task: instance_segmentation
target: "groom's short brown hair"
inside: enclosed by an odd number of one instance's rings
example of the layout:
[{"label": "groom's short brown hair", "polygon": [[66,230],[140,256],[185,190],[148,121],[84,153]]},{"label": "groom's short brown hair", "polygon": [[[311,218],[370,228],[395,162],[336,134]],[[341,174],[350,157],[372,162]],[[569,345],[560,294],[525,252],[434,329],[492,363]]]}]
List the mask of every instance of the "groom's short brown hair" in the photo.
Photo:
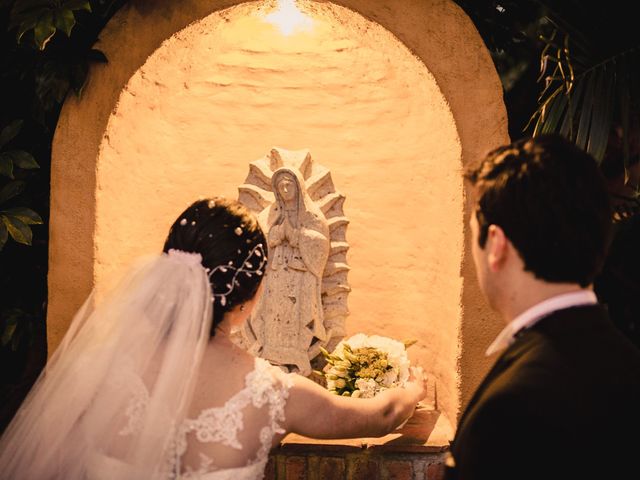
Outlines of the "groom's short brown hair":
[{"label": "groom's short brown hair", "polygon": [[494,224],[501,227],[524,261],[525,270],[530,271],[538,278],[551,282],[577,283],[584,287],[592,283],[605,258],[611,222],[610,204],[603,177],[594,159],[562,137],[554,135],[544,135],[530,139],[523,139],[491,151],[486,157],[466,170],[465,177],[475,189],[477,204],[475,213],[479,227],[479,245],[484,248],[489,225]]}]

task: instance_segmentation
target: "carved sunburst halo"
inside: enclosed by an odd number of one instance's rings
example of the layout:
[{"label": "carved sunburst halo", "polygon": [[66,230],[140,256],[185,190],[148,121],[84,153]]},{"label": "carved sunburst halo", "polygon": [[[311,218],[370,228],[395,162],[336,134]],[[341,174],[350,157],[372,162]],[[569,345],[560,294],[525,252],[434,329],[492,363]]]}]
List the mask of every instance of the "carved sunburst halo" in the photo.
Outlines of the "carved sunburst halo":
[{"label": "carved sunburst halo", "polygon": [[[321,296],[322,300],[325,328],[330,334],[330,338],[324,347],[331,351],[345,335],[345,320],[349,313],[347,302],[350,287],[347,280],[349,268],[346,257],[349,246],[346,240],[346,231],[349,220],[345,217],[343,208],[345,196],[335,190],[331,174],[328,168],[314,162],[308,149],[294,151],[273,147],[267,155],[249,164],[249,172],[244,182],[239,188],[239,200],[257,216],[276,200],[272,187],[272,177],[277,168],[286,167],[298,170],[304,180],[307,193],[327,219],[330,233],[330,252],[323,275]],[[320,345],[314,345],[310,356],[317,356]]]}]

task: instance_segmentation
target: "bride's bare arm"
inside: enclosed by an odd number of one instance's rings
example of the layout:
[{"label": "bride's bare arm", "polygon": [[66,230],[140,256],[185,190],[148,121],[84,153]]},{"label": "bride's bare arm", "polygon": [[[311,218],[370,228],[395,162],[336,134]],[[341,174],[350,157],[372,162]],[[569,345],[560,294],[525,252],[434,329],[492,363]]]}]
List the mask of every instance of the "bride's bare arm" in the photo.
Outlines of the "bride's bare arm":
[{"label": "bride's bare arm", "polygon": [[285,414],[287,431],[315,438],[347,438],[384,436],[398,426],[412,414],[418,401],[424,398],[426,394],[425,380],[423,374],[419,371],[404,388],[395,388],[387,390],[370,399],[344,397],[335,395],[305,377],[295,376],[294,383],[290,391]]}]

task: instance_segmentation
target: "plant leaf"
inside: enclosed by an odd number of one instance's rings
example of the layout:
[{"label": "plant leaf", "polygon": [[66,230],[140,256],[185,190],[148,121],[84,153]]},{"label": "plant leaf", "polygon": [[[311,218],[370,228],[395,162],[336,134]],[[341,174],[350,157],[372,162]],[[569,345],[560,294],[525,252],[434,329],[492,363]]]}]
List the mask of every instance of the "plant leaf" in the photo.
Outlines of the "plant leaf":
[{"label": "plant leaf", "polygon": [[0,251],[2,250],[8,238],[8,231],[4,223],[5,222],[0,222]]},{"label": "plant leaf", "polygon": [[0,204],[1,204],[14,197],[20,194],[25,189],[26,183],[22,181],[12,181],[3,187],[0,191]]},{"label": "plant leaf", "polygon": [[23,150],[12,150],[14,151],[7,152],[13,160],[14,165],[20,168],[25,169],[36,169],[40,168],[39,164],[35,160],[33,156],[29,153]]},{"label": "plant leaf", "polygon": [[628,165],[630,156],[629,141],[630,111],[630,98],[628,78],[628,70],[624,61],[621,61],[618,65],[619,90],[618,94],[618,98],[620,109],[620,119],[623,137],[622,141],[624,163],[626,168]]},{"label": "plant leaf", "polygon": [[13,335],[11,343],[11,347],[13,351],[17,351],[20,345],[20,343],[24,333],[24,329],[17,329],[15,333]]},{"label": "plant leaf", "polygon": [[4,127],[0,133],[0,148],[4,147],[7,143],[17,136],[21,129],[23,125],[23,120],[15,120],[11,122],[11,123]]},{"label": "plant leaf", "polygon": [[4,348],[7,344],[11,341],[17,326],[17,322],[16,322],[15,318],[11,317],[7,322],[1,338],[1,343]]},{"label": "plant leaf", "polygon": [[20,0],[15,2],[12,10],[12,15],[22,14],[23,13],[37,8],[41,8],[50,6],[50,0]]},{"label": "plant leaf", "polygon": [[525,127],[525,131],[537,116],[537,119],[532,136],[538,135],[546,119],[547,114],[549,106],[555,97],[561,93],[562,89],[560,85],[549,97],[545,99],[543,103],[539,105],[537,109],[531,117],[529,121]]},{"label": "plant leaf", "polygon": [[87,80],[88,76],[88,66],[85,61],[81,61],[81,62],[72,66],[71,71],[71,85],[75,92],[78,97],[80,97]]},{"label": "plant leaf", "polygon": [[96,49],[91,49],[87,54],[87,60],[93,61],[101,63],[108,63],[108,59],[104,53],[100,50]]},{"label": "plant leaf", "polygon": [[34,211],[26,207],[17,207],[15,208],[9,209],[2,212],[3,213],[16,218],[20,220],[24,223],[28,225],[42,224],[44,222],[39,215]]},{"label": "plant leaf", "polygon": [[84,10],[90,12],[92,11],[91,6],[89,1],[83,0],[71,0],[64,2],[63,7],[70,10]]},{"label": "plant leaf", "polygon": [[568,100],[569,108],[566,113],[559,131],[560,134],[572,140],[575,138],[575,129],[574,131],[576,114],[582,100],[582,95],[585,83],[583,79],[577,79],[571,94]]},{"label": "plant leaf", "polygon": [[13,161],[11,157],[8,153],[0,153],[0,174],[12,179],[14,178],[13,171]]},{"label": "plant leaf", "polygon": [[69,38],[72,30],[76,23],[75,17],[72,11],[66,8],[62,8],[55,11],[54,16],[54,21],[55,27],[59,30],[63,31]]},{"label": "plant leaf", "polygon": [[582,107],[578,115],[579,117],[579,121],[577,134],[575,142],[577,146],[584,150],[586,150],[593,109],[595,92],[595,87],[598,80],[599,70],[590,73],[583,81],[587,82],[584,100],[582,103]]},{"label": "plant leaf", "polygon": [[548,107],[548,112],[540,131],[542,134],[547,133],[555,132],[556,128],[566,109],[568,98],[566,94],[560,94],[555,96]]},{"label": "plant leaf", "polygon": [[51,9],[50,1],[29,2],[24,0],[15,3],[14,7],[11,12],[9,29],[13,28],[22,23],[38,19],[42,14]]},{"label": "plant leaf", "polygon": [[56,32],[56,29],[53,22],[53,11],[48,11],[41,16],[38,21],[34,29],[34,40],[39,50],[44,50],[47,44]]},{"label": "plant leaf", "polygon": [[614,83],[614,69],[603,67],[602,78],[599,90],[596,94],[597,98],[594,108],[592,123],[587,146],[587,150],[599,163],[604,156],[608,142],[612,124],[613,105],[615,104]]},{"label": "plant leaf", "polygon": [[30,246],[32,243],[32,232],[30,228],[23,222],[18,218],[3,214],[2,219],[7,228],[10,235],[16,242]]}]

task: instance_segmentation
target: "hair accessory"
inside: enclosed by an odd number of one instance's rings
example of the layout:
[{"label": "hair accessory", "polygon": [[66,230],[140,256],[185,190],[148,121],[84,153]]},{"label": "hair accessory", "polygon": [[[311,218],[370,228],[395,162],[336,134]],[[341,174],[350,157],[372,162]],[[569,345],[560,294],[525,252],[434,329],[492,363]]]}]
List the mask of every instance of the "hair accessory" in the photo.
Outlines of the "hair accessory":
[{"label": "hair accessory", "polygon": [[[215,300],[216,296],[223,307],[228,303],[226,297],[232,292],[235,286],[239,285],[237,278],[241,273],[251,277],[253,273],[259,276],[263,275],[264,270],[267,260],[262,244],[257,244],[249,253],[245,259],[240,263],[240,267],[234,266],[232,261],[225,265],[220,265],[212,269],[208,274],[210,278],[218,271],[225,273],[232,271],[234,276],[226,283],[226,291],[212,294]],[[253,262],[249,261],[255,259]]]},{"label": "hair accessory", "polygon": [[180,250],[174,249],[170,249],[167,253],[168,257],[185,264],[192,266],[198,265],[202,266],[202,258],[201,254],[194,252],[188,252]]}]

